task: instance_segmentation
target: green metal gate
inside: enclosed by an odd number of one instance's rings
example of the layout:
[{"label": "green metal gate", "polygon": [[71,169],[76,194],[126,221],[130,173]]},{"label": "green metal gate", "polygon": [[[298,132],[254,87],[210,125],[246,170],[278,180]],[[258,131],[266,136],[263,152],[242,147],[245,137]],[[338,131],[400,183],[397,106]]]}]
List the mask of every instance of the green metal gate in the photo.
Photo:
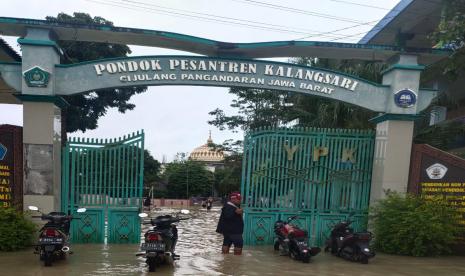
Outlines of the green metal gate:
[{"label": "green metal gate", "polygon": [[357,229],[366,228],[366,216],[369,203],[375,132],[368,130],[306,128],[286,129],[265,128],[248,133],[245,138],[244,148],[242,184],[243,203],[245,207],[245,243],[250,245],[271,244],[274,238],[273,225],[277,219],[285,220],[292,215],[298,215],[299,219],[295,223],[309,231],[309,243],[317,245],[323,244],[333,224],[348,217],[349,212],[355,212],[353,227]]},{"label": "green metal gate", "polygon": [[[84,243],[103,243],[107,237],[107,243],[138,243],[140,239],[140,222],[138,216],[142,203],[144,148],[144,132],[138,132],[115,139],[90,139],[70,138],[63,151],[62,159],[62,211],[80,217],[80,220],[73,220],[71,228],[71,236],[73,242]],[[88,211],[80,215],[74,211],[81,207],[86,207]]]}]

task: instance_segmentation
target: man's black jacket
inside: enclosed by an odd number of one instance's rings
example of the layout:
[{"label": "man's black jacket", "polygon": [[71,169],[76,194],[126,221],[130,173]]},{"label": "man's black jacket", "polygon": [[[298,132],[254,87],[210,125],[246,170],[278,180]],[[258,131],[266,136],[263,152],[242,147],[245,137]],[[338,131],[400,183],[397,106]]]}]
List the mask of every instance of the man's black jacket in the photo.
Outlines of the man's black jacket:
[{"label": "man's black jacket", "polygon": [[226,235],[231,234],[242,234],[243,232],[244,224],[242,216],[238,214],[234,211],[239,207],[235,207],[235,205],[228,201],[224,206],[221,213],[216,232],[221,233]]}]

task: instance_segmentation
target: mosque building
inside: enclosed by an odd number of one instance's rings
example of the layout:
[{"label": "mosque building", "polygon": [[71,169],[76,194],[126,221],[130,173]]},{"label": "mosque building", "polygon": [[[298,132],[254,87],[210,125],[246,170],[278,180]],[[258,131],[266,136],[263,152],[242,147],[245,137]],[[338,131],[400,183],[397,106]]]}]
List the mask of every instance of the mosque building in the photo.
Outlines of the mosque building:
[{"label": "mosque building", "polygon": [[212,172],[214,172],[216,168],[222,168],[224,165],[224,155],[223,151],[213,148],[213,141],[211,137],[211,131],[207,140],[207,143],[196,148],[190,153],[189,160],[201,162],[205,164],[206,168]]}]

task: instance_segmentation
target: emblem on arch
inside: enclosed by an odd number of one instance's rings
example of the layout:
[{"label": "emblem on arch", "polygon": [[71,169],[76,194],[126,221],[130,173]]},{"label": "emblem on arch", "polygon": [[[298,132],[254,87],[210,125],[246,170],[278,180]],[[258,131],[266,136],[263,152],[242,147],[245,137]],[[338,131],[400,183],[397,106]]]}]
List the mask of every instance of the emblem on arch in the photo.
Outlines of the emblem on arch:
[{"label": "emblem on arch", "polygon": [[50,75],[52,74],[38,66],[37,66],[25,71],[23,74],[26,84],[30,87],[46,87],[48,84],[50,77]]},{"label": "emblem on arch", "polygon": [[403,89],[401,90],[400,90],[394,94],[394,100],[396,105],[403,108],[407,108],[412,107],[416,104],[417,100],[417,95],[413,90],[409,89]]}]

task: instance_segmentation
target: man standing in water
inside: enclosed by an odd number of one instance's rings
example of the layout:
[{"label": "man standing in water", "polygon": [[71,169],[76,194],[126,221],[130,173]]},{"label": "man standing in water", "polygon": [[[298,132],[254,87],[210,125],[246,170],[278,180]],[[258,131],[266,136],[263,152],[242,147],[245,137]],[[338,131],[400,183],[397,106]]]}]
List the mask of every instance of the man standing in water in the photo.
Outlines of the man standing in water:
[{"label": "man standing in water", "polygon": [[209,197],[207,200],[206,205],[207,211],[210,211],[212,207],[213,201],[212,197]]},{"label": "man standing in water", "polygon": [[237,192],[233,192],[230,196],[230,200],[226,203],[222,209],[216,232],[223,234],[224,238],[222,249],[222,254],[228,254],[231,245],[234,245],[234,255],[241,255],[242,251],[243,244],[243,240],[242,236],[243,232],[244,224],[242,216],[244,210],[240,208],[241,200],[241,195]]}]

